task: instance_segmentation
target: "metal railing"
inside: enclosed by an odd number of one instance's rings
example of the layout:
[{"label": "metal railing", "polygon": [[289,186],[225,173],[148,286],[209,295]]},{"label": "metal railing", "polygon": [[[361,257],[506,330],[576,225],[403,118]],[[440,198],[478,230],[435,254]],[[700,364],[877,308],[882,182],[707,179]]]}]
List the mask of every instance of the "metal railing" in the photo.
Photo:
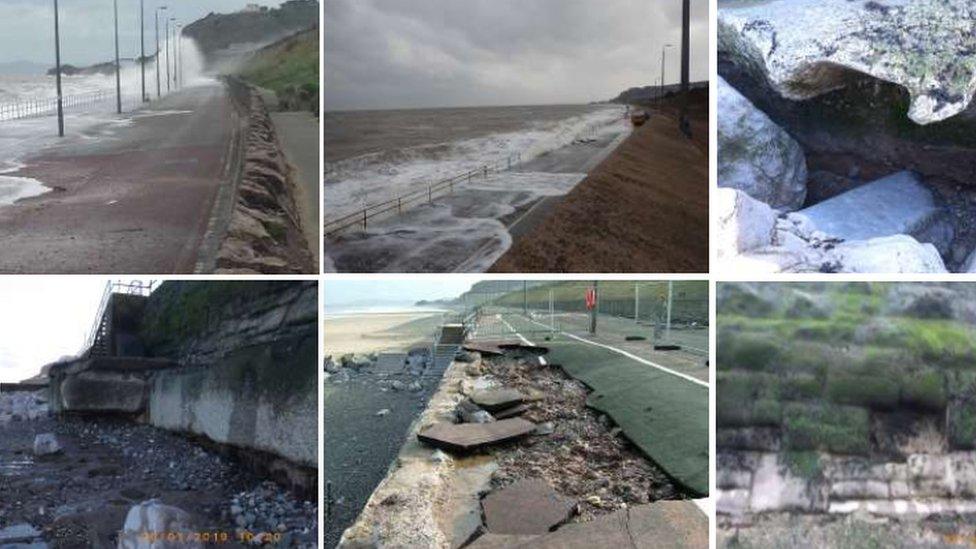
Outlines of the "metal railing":
[{"label": "metal railing", "polygon": [[91,327],[81,350],[81,354],[87,353],[95,343],[101,330],[102,321],[113,294],[141,295],[146,296],[150,295],[157,285],[156,281],[143,282],[141,281],[131,281],[127,282],[117,281],[108,281],[106,285]]},{"label": "metal railing", "polygon": [[332,237],[352,228],[360,228],[365,231],[371,219],[394,213],[400,214],[409,207],[424,203],[432,204],[434,199],[453,193],[456,186],[468,182],[477,177],[487,178],[489,174],[510,170],[521,161],[521,153],[515,153],[504,160],[484,165],[474,170],[429,184],[423,188],[400,195],[395,198],[367,206],[353,213],[347,214],[325,223],[324,228],[325,238]]},{"label": "metal railing", "polygon": [[[0,121],[5,121],[38,117],[54,115],[57,111],[57,97],[34,99],[16,102],[0,104]],[[65,110],[69,109],[89,107],[102,102],[114,100],[116,95],[114,90],[101,90],[79,94],[62,96],[62,106]]]}]

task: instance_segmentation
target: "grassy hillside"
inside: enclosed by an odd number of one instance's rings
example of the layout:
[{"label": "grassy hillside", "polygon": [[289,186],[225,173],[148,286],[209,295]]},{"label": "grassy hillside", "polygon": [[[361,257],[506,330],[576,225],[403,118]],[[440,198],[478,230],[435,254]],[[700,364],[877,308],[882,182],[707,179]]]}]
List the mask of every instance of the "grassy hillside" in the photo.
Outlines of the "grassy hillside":
[{"label": "grassy hillside", "polygon": [[320,81],[319,74],[319,29],[315,27],[296,34],[261,49],[246,61],[240,72],[240,76],[251,83],[274,91],[278,97],[280,110],[310,110],[317,113]]}]

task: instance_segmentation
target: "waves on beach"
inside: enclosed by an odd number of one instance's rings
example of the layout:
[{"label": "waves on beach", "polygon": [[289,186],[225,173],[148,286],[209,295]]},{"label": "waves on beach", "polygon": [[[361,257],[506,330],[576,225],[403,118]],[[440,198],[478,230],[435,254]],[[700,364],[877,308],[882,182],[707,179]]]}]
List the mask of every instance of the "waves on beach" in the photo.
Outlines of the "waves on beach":
[{"label": "waves on beach", "polygon": [[[555,121],[547,120],[518,120],[519,129],[453,141],[420,145],[403,148],[392,148],[325,164],[325,214],[327,219],[416,190],[426,188],[428,184],[497,162],[504,162],[512,155],[519,154],[524,162],[564,147],[580,139],[593,139],[621,131],[620,122],[624,116],[622,106],[592,106],[587,112]],[[471,124],[477,126],[477,110],[473,110]],[[493,113],[493,123],[498,115]]]}]

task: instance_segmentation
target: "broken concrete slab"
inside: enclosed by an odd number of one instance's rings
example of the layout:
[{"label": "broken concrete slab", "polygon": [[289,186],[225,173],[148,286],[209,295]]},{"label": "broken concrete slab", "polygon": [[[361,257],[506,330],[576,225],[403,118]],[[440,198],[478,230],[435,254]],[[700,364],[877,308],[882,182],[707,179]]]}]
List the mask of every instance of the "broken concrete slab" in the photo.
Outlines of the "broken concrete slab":
[{"label": "broken concrete slab", "polygon": [[514,547],[519,547],[529,543],[536,539],[539,536],[531,535],[505,535],[490,533],[490,532],[481,536],[470,544],[466,546],[466,549],[506,549]]},{"label": "broken concrete slab", "polygon": [[462,423],[474,423],[476,424],[494,422],[496,418],[469,400],[463,400],[458,405],[456,409],[456,414]]},{"label": "broken concrete slab", "polygon": [[519,404],[525,401],[526,395],[516,389],[506,388],[493,388],[491,389],[482,389],[474,391],[471,395],[471,401],[480,407],[490,412],[496,412]]},{"label": "broken concrete slab", "polygon": [[662,547],[703,549],[709,547],[708,519],[704,513],[689,501],[664,501],[630,507],[598,518],[590,522],[566,524],[555,531],[526,541],[515,541],[506,547],[526,547],[550,549],[568,549],[596,547],[613,547],[619,549],[648,549]]},{"label": "broken concrete slab", "polygon": [[542,479],[524,479],[502,489],[494,491],[486,496],[482,502],[486,525],[489,531],[496,534],[511,534],[518,535],[547,534],[554,527],[568,520],[573,512],[576,502],[572,499],[561,495]]},{"label": "broken concrete slab", "polygon": [[505,419],[517,416],[522,414],[527,411],[528,411],[529,407],[526,403],[522,403],[514,406],[497,411],[493,416],[497,419]]},{"label": "broken concrete slab", "polygon": [[807,232],[819,231],[846,241],[856,241],[907,233],[921,242],[930,242],[944,254],[952,240],[953,230],[946,217],[945,210],[937,205],[932,190],[925,186],[917,174],[909,171],[901,171],[864,185],[789,215],[795,221]]},{"label": "broken concrete slab", "polygon": [[708,518],[696,505],[689,501],[660,501],[646,505],[641,505],[629,508],[629,530],[638,547],[643,547],[705,548],[709,546],[709,529]]},{"label": "broken concrete slab", "polygon": [[511,340],[488,340],[464,343],[463,349],[467,351],[478,352],[482,354],[495,355],[500,355],[505,353],[504,346],[517,346],[522,343],[518,340]]},{"label": "broken concrete slab", "polygon": [[445,450],[455,452],[465,452],[487,445],[504,442],[524,436],[532,432],[536,427],[534,423],[518,418],[513,418],[494,422],[481,424],[465,424],[437,423],[423,431],[419,432],[417,436],[420,441]]}]

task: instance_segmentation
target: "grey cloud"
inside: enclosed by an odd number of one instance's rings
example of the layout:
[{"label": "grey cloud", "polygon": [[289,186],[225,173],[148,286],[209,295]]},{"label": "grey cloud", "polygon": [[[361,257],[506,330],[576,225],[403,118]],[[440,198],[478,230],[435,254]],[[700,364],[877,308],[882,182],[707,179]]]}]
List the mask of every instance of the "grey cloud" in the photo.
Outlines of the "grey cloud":
[{"label": "grey cloud", "polygon": [[[630,86],[651,84],[660,73],[660,53],[663,43],[680,44],[681,0],[428,0],[327,0],[325,7],[325,97],[327,109],[380,108],[500,104],[578,102],[607,99]],[[694,80],[708,78],[708,1],[692,0],[691,75]],[[669,51],[666,80],[674,82],[679,72],[678,51]]]}]

